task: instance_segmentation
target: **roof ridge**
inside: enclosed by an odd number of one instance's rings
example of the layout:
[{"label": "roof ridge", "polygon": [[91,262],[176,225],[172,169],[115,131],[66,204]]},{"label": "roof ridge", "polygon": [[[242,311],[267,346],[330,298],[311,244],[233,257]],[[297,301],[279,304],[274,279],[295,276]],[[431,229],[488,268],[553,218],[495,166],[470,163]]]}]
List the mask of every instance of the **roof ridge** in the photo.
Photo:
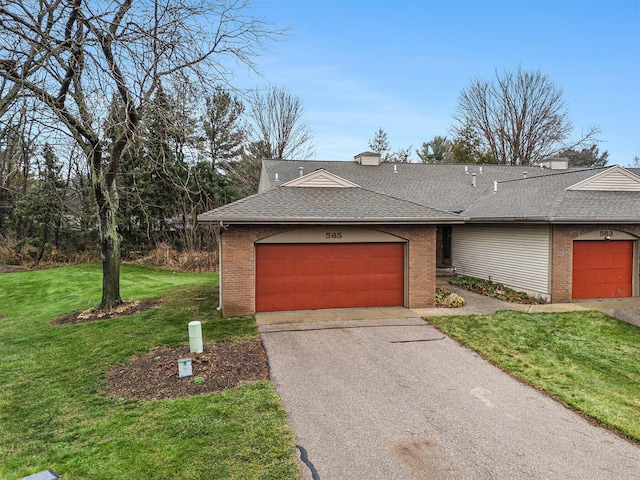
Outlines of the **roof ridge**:
[{"label": "roof ridge", "polygon": [[588,168],[572,170],[563,170],[549,173],[545,175],[539,175],[530,177],[522,178],[510,179],[499,181],[497,183],[503,184],[511,182],[516,182],[532,180],[540,180],[558,176],[563,175],[574,174],[589,171],[601,170],[605,170],[613,167],[611,164],[610,166],[588,167]]},{"label": "roof ridge", "polygon": [[445,210],[434,207],[433,206],[419,203],[409,200],[407,200],[387,194],[388,193],[377,192],[366,188],[360,187],[360,190],[369,192],[381,196],[386,197],[409,204],[414,205],[421,207],[425,207],[438,212],[459,216],[459,214],[452,211]]}]

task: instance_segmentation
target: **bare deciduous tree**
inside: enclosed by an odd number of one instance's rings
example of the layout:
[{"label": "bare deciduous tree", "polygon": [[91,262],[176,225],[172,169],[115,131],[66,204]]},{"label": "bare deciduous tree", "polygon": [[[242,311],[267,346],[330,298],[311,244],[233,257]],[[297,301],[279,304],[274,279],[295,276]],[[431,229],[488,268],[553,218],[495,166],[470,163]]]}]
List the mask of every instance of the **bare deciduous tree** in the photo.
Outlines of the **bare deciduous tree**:
[{"label": "bare deciduous tree", "polygon": [[[240,62],[251,67],[264,42],[280,33],[249,15],[246,0],[116,0],[109,2],[92,2],[81,0],[7,0],[0,5],[0,76],[9,86],[0,106],[22,95],[37,99],[42,110],[51,113],[81,148],[89,165],[99,221],[103,271],[101,308],[110,308],[120,303],[120,241],[116,221],[118,202],[116,179],[120,160],[137,132],[141,114],[164,78],[179,74],[188,81],[209,86],[226,81],[232,64]],[[109,106],[114,99],[122,106],[123,112],[118,126],[109,125]],[[106,136],[107,130],[118,135]]]},{"label": "bare deciduous tree", "polygon": [[302,119],[304,112],[301,100],[284,87],[271,86],[265,92],[255,91],[249,101],[250,107],[250,116],[254,124],[254,142],[260,142],[270,148],[270,157],[282,159],[308,158],[313,154],[312,135],[311,129]]},{"label": "bare deciduous tree", "polygon": [[543,158],[563,150],[577,147],[593,140],[599,132],[598,127],[592,127],[579,139],[569,144],[565,143],[573,129],[563,97],[563,91],[545,75],[541,71],[527,72],[518,67],[517,71],[506,71],[501,75],[496,72],[496,78],[492,82],[476,78],[459,96],[457,111],[453,118],[459,125],[453,129],[456,134],[461,134],[464,129],[472,128],[472,135],[479,140],[482,148],[487,150],[502,164],[528,165],[537,162]]}]

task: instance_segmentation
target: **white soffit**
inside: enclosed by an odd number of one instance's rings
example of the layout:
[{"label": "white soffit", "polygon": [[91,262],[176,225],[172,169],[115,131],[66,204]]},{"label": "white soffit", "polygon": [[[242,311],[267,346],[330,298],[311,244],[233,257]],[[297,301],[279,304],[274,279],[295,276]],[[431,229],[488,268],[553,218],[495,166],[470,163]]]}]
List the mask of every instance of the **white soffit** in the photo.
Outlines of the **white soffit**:
[{"label": "white soffit", "polygon": [[303,176],[282,184],[282,187],[302,187],[325,188],[329,187],[334,188],[359,188],[359,185],[356,184],[323,169],[319,169]]},{"label": "white soffit", "polygon": [[640,191],[640,177],[618,165],[616,165],[602,172],[569,187],[565,190],[576,191]]}]

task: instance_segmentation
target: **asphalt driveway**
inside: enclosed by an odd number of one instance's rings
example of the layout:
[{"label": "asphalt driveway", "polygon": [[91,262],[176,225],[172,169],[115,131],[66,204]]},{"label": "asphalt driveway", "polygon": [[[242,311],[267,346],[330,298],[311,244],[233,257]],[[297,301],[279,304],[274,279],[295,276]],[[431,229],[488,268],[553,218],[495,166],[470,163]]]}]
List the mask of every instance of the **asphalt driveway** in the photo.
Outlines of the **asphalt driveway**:
[{"label": "asphalt driveway", "polygon": [[285,406],[301,452],[303,477],[326,480],[349,479],[640,479],[640,448],[589,422],[537,391],[522,384],[431,327],[418,317],[344,322],[325,322],[261,326],[262,339],[268,354],[272,378]]}]

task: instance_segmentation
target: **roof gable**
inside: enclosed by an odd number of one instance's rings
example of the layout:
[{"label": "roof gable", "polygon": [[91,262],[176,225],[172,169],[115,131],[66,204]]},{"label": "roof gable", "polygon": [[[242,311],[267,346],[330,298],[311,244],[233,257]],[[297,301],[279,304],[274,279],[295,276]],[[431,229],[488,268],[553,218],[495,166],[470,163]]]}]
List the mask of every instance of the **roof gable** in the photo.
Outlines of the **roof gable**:
[{"label": "roof gable", "polygon": [[319,169],[303,176],[282,184],[283,187],[301,187],[324,188],[359,188],[359,185],[356,184],[347,180],[324,169]]},{"label": "roof gable", "polygon": [[616,165],[600,173],[593,176],[568,187],[566,190],[573,191],[640,191],[640,177],[618,165]]}]

